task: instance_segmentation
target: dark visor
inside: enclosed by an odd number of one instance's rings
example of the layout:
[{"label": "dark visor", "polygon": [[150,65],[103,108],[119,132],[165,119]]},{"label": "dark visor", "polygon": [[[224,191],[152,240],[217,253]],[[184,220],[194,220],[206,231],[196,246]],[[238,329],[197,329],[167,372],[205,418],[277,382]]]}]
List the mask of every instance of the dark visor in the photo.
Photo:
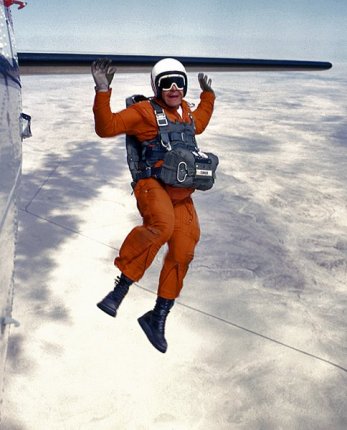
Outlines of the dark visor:
[{"label": "dark visor", "polygon": [[170,75],[162,76],[158,81],[158,87],[163,90],[167,91],[171,89],[174,83],[178,90],[183,90],[185,86],[185,78],[180,75],[176,75],[172,74],[174,75]]}]

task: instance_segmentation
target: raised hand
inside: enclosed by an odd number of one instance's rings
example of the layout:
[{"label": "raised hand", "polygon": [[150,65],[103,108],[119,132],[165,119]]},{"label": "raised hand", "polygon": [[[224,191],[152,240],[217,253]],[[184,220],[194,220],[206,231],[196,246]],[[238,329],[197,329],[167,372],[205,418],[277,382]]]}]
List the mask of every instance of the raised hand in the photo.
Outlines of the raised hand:
[{"label": "raised hand", "polygon": [[91,72],[94,79],[96,85],[95,88],[98,91],[108,91],[113,78],[116,71],[116,67],[112,65],[112,61],[107,58],[100,58],[93,62],[91,68]]},{"label": "raised hand", "polygon": [[202,90],[214,93],[214,92],[211,86],[212,80],[213,79],[208,78],[208,76],[203,73],[199,73],[198,76],[199,83]]}]

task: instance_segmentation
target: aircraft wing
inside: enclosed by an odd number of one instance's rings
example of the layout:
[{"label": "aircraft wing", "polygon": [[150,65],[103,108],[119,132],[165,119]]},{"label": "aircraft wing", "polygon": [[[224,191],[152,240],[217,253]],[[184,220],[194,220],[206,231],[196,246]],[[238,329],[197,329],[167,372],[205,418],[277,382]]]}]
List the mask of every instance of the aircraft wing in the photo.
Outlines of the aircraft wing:
[{"label": "aircraft wing", "polygon": [[[21,52],[17,54],[21,74],[71,73],[90,73],[90,67],[92,62],[98,58],[103,57],[109,57],[117,67],[119,71],[149,71],[157,61],[166,57],[158,56],[132,55],[83,54],[63,53],[43,53]],[[246,71],[250,72],[257,71],[314,71],[330,69],[333,65],[329,62],[317,61],[262,59],[225,58],[211,57],[194,57],[174,56],[184,64],[188,71],[198,70],[203,71],[213,70],[220,71],[236,71],[234,72]]]}]

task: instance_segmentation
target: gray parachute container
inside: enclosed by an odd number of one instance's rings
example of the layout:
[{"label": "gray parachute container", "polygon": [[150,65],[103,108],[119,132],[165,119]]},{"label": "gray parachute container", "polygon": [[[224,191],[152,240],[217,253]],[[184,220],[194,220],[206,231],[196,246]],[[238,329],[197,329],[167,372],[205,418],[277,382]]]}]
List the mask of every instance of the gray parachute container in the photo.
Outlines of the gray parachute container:
[{"label": "gray parachute container", "polygon": [[[140,143],[135,136],[130,135],[126,135],[126,142],[127,160],[128,166],[132,176],[133,181],[131,186],[134,186],[136,182],[138,172],[140,171],[139,166],[142,156],[141,151],[142,151]],[[129,96],[126,100],[126,107],[130,106],[141,101],[148,100],[148,98],[142,95],[138,95]]]}]

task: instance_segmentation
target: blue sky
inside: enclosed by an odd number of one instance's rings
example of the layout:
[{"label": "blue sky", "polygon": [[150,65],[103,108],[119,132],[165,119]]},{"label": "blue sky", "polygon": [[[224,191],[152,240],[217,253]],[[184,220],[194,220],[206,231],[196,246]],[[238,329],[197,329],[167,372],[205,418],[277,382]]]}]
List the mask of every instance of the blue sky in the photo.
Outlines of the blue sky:
[{"label": "blue sky", "polygon": [[176,55],[200,56],[304,59],[311,60],[347,61],[347,0],[293,0],[289,1],[273,0],[185,0],[158,1],[148,0],[134,0],[66,1],[29,0],[26,8],[18,11],[12,7],[18,51],[79,52],[121,54]]}]

